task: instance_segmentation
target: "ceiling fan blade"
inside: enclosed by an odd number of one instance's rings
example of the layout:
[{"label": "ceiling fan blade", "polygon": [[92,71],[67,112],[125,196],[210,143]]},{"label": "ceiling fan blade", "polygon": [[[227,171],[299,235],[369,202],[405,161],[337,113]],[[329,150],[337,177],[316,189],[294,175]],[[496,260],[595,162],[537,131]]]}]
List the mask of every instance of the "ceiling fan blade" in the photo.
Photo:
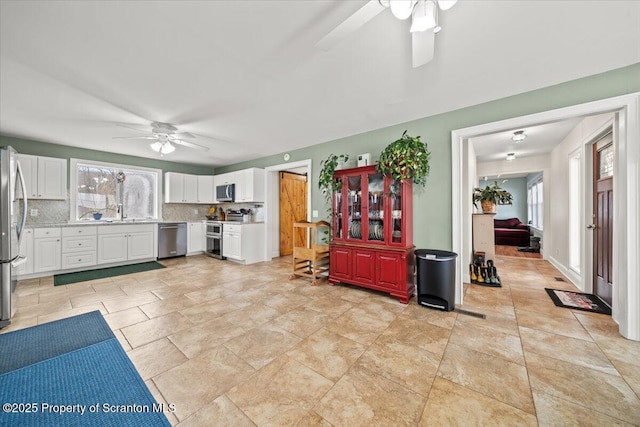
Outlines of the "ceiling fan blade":
[{"label": "ceiling fan blade", "polygon": [[412,60],[413,68],[419,67],[431,61],[434,57],[435,43],[435,35],[432,28],[422,32],[415,32],[411,33],[412,37]]},{"label": "ceiling fan blade", "polygon": [[150,136],[146,136],[126,137],[112,137],[112,139],[122,139],[133,140],[137,139],[150,140],[157,140],[158,138],[157,136],[153,135],[148,135]]},{"label": "ceiling fan blade", "polygon": [[177,145],[181,145],[190,148],[198,149],[204,151],[209,151],[209,148],[201,145],[190,142],[185,141],[178,139],[170,138],[170,142],[174,143]]},{"label": "ceiling fan blade", "polygon": [[181,132],[179,133],[172,133],[171,135],[172,137],[181,138],[190,138],[192,139],[196,137],[191,133],[187,132]]},{"label": "ceiling fan blade", "polygon": [[378,0],[370,0],[362,7],[336,27],[330,32],[317,42],[315,46],[321,50],[328,51],[372,19],[385,9]]},{"label": "ceiling fan blade", "polygon": [[130,123],[132,124],[126,123],[116,123],[116,125],[122,127],[145,133],[149,133],[149,125],[142,125],[136,124]]}]

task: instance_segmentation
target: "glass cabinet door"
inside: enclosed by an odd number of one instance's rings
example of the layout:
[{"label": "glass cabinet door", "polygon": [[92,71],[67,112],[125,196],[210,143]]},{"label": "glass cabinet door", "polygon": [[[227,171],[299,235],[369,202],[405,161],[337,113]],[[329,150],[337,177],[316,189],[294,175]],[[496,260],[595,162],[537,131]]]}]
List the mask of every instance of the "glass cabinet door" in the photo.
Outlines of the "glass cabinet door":
[{"label": "glass cabinet door", "polygon": [[368,174],[368,240],[373,241],[384,241],[384,201],[383,194],[384,189],[383,182],[383,177],[380,173]]},{"label": "glass cabinet door", "polygon": [[333,202],[334,209],[332,217],[333,221],[333,234],[334,238],[340,239],[344,238],[343,231],[343,225],[342,202],[342,180],[342,178],[335,179],[336,182],[334,186],[336,190],[333,196],[334,198],[334,204]]},{"label": "glass cabinet door", "polygon": [[402,209],[403,203],[402,199],[401,182],[395,180],[390,182],[389,188],[389,192],[391,211],[391,243],[402,243],[403,229],[403,223],[402,219],[403,213]]},{"label": "glass cabinet door", "polygon": [[362,215],[362,176],[349,176],[347,179],[347,221],[348,239],[362,239],[362,232],[363,232],[361,219]]}]

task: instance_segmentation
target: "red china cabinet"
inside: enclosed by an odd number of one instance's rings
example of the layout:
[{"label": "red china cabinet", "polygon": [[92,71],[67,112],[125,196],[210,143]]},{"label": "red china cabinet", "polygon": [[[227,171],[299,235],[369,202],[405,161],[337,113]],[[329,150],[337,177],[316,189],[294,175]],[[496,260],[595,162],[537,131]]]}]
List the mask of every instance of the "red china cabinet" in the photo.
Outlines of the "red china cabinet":
[{"label": "red china cabinet", "polygon": [[396,181],[377,172],[375,165],[335,171],[334,178],[338,183],[339,190],[333,196],[332,240],[330,244],[330,268],[329,280],[332,285],[342,282],[389,293],[397,298],[403,303],[407,303],[415,291],[414,276],[414,251],[412,227],[412,183]]}]

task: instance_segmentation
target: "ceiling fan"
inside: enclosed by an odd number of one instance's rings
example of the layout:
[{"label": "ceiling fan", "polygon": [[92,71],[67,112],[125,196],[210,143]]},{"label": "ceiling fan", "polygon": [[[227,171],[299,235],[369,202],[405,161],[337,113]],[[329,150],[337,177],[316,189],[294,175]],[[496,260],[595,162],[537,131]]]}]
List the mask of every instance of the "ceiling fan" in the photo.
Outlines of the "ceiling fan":
[{"label": "ceiling fan", "polygon": [[[187,132],[178,132],[178,129],[172,124],[160,122],[151,122],[151,134],[131,137],[112,137],[115,139],[138,139],[151,140],[156,142],[150,143],[150,147],[161,155],[172,153],[176,149],[173,144],[204,151],[208,151],[210,148],[191,142],[186,141],[182,138],[192,139],[196,138],[194,134]],[[146,132],[132,125],[121,123],[118,125],[139,131]]]},{"label": "ceiling fan", "polygon": [[369,0],[366,4],[340,24],[316,43],[316,47],[328,51],[383,11],[388,8],[395,17],[401,20],[412,18],[412,24],[410,30],[412,38],[412,66],[416,68],[429,62],[433,59],[434,54],[435,34],[442,30],[438,23],[438,9],[449,10],[458,0]]}]

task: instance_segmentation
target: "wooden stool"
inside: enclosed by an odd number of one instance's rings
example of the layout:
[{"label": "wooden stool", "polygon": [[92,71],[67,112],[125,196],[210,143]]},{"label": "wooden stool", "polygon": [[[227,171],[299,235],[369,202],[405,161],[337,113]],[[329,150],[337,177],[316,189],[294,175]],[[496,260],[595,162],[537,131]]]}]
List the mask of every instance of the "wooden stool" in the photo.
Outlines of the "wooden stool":
[{"label": "wooden stool", "polygon": [[[328,277],[329,267],[329,247],[328,242],[329,236],[330,224],[324,221],[312,222],[303,221],[294,223],[293,228],[294,243],[293,254],[292,273],[289,279],[292,280],[299,276],[312,278],[312,284],[316,285],[318,279]],[[326,234],[327,244],[317,244],[318,232]],[[302,241],[301,246],[296,245]],[[295,238],[301,235],[301,239]]]}]

